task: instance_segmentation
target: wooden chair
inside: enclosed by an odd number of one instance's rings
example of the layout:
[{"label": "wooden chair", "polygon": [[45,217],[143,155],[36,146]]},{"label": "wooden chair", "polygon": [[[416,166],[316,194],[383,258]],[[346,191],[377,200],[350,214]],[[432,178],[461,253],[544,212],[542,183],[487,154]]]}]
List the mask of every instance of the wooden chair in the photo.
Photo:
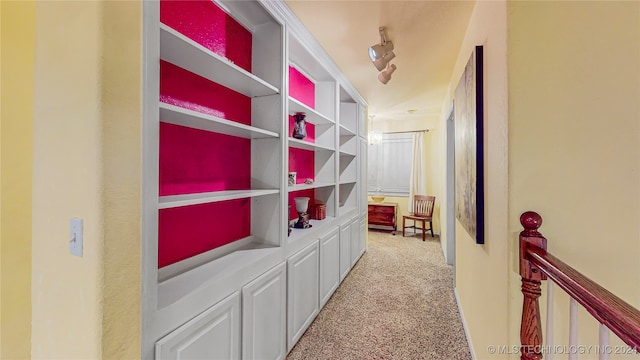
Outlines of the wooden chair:
[{"label": "wooden chair", "polygon": [[[432,221],[432,216],[434,208],[435,196],[418,195],[414,195],[414,205],[413,207],[414,211],[408,215],[403,215],[402,225],[403,229],[402,232],[403,238],[405,235],[405,228],[413,228],[416,233],[416,223],[417,221],[421,222],[422,236],[422,240],[425,241],[425,224],[429,222],[429,229],[432,237],[434,237]],[[405,226],[406,220],[413,220],[413,226]]]}]

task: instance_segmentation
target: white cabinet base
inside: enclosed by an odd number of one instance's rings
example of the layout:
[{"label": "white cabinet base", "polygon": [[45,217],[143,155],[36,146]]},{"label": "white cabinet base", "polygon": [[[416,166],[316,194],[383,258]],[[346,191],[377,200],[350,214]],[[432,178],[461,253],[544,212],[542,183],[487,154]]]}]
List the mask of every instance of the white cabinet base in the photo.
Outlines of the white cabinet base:
[{"label": "white cabinet base", "polygon": [[351,267],[355,266],[361,255],[362,254],[360,246],[360,227],[359,218],[355,216],[352,220],[350,228],[351,234],[350,238],[351,246],[350,252],[351,258]]},{"label": "white cabinet base", "polygon": [[319,253],[318,240],[288,259],[287,271],[288,281],[288,327],[287,331],[288,345],[288,349],[291,349],[314,319],[319,310]]},{"label": "white cabinet base", "polygon": [[286,340],[285,336],[286,326],[286,267],[284,262],[270,270],[242,288],[242,317],[242,359],[261,359],[268,360],[283,359],[286,354]]},{"label": "white cabinet base", "polygon": [[340,249],[339,232],[337,228],[320,238],[320,307],[323,307],[340,284],[339,257]]},{"label": "white cabinet base", "polygon": [[162,338],[156,344],[156,359],[179,359],[183,360],[190,359],[240,359],[240,294],[236,292]]},{"label": "white cabinet base", "polygon": [[359,233],[360,249],[361,254],[365,254],[363,253],[367,251],[366,236],[367,238],[367,215],[366,213],[363,215],[361,215],[360,220],[360,229]]},{"label": "white cabinet base", "polygon": [[342,282],[351,269],[351,223],[350,221],[340,225],[340,234],[339,238],[340,246],[339,263],[340,277],[340,281]]}]

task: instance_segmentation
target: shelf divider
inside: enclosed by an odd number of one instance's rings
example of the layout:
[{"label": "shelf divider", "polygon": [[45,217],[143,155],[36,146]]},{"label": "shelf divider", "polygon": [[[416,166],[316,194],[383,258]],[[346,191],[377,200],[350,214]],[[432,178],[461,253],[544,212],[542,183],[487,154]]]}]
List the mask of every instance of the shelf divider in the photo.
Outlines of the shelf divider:
[{"label": "shelf divider", "polygon": [[330,147],[315,143],[312,143],[301,140],[295,138],[289,137],[289,146],[295,148],[306,150],[323,150],[334,151],[334,149]]},{"label": "shelf divider", "polygon": [[298,184],[291,186],[288,187],[288,192],[294,192],[303,190],[320,188],[325,187],[335,186],[335,183],[323,182],[315,182],[312,184]]},{"label": "shelf divider", "polygon": [[304,112],[306,115],[305,121],[316,125],[329,124],[335,124],[335,122],[326,116],[320,113],[306,105],[294,98],[289,97],[289,114],[292,115],[298,112]]},{"label": "shelf divider", "polygon": [[356,133],[350,129],[349,129],[342,124],[341,123],[339,127],[340,129],[340,136],[347,136],[352,137],[356,136]]},{"label": "shelf divider", "polygon": [[254,97],[278,94],[279,89],[247,71],[234,64],[229,60],[218,55],[172,28],[164,24],[160,24],[160,58],[164,60],[226,87],[250,97]]},{"label": "shelf divider", "polygon": [[199,193],[195,193],[178,195],[160,196],[159,200],[158,209],[164,209],[201,204],[252,197],[263,196],[274,194],[278,194],[280,190],[274,189],[251,189],[249,190],[230,190]]},{"label": "shelf divider", "polygon": [[278,138],[280,135],[274,132],[232,121],[169,104],[160,102],[160,121],[177,125],[239,137],[252,139],[263,138]]}]

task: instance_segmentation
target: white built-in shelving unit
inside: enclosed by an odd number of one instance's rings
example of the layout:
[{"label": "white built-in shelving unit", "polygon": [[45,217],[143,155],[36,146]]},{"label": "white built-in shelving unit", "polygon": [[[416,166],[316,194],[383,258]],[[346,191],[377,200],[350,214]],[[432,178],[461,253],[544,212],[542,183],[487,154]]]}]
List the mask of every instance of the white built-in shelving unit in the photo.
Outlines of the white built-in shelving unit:
[{"label": "white built-in shelving unit", "polygon": [[[161,22],[161,12],[166,3],[144,2],[144,49],[143,208],[142,333],[141,358],[146,360],[191,357],[236,359],[245,358],[266,358],[283,359],[364,251],[364,230],[360,225],[366,213],[366,147],[364,147],[366,103],[311,35],[282,1],[203,0],[186,6],[214,6],[251,34],[249,70],[202,43],[204,37],[178,29],[189,22],[186,17],[177,27]],[[242,110],[250,115],[250,123],[231,118],[222,110],[210,109],[191,98],[167,99],[162,89],[164,62],[207,83],[240,94],[247,99]],[[311,228],[288,231],[290,221],[289,198],[297,193],[313,195],[313,202],[326,204],[326,219],[310,220]],[[310,184],[287,185],[291,149],[312,153],[314,181]],[[167,132],[174,128],[191,130],[203,138],[229,139],[231,144],[246,144],[246,154],[233,146],[212,142],[207,154],[192,150],[190,138],[166,141]],[[314,85],[314,106],[310,106],[289,94],[289,70],[292,66]],[[316,132],[313,140],[291,138],[289,116],[302,111]],[[211,158],[232,159],[249,170],[245,174],[232,168],[217,168],[208,162]],[[160,258],[184,247],[196,247],[193,254],[161,263]],[[171,167],[162,159],[168,152],[190,165]],[[189,173],[200,168],[213,168],[211,178],[199,179]],[[231,30],[224,40],[233,43],[238,35]],[[232,238],[225,243],[216,245],[218,235]],[[219,217],[229,219],[220,225]],[[317,284],[311,291],[307,284]]]}]

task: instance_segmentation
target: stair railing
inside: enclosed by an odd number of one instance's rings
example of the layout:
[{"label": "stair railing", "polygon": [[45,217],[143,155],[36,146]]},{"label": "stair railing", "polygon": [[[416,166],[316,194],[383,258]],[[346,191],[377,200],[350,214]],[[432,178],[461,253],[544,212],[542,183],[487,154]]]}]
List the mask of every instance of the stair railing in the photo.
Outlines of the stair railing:
[{"label": "stair railing", "polygon": [[[553,282],[570,296],[569,333],[569,345],[566,349],[578,349],[577,322],[578,303],[582,306],[600,323],[599,334],[599,345],[593,349],[599,360],[607,360],[611,354],[624,353],[640,353],[640,311],[547,252],[547,240],[538,230],[542,223],[542,216],[529,210],[521,215],[520,222],[524,228],[519,237],[520,259],[520,273],[522,280],[523,306],[520,337],[521,341],[521,360],[542,360],[544,352],[551,359],[554,351],[542,351],[551,347],[543,344],[541,317],[538,300],[541,295],[541,282],[548,279],[547,304],[547,315],[546,338],[553,339]],[[611,347],[609,340],[609,331],[613,332],[628,346],[620,349]],[[568,351],[569,360],[577,359],[578,351]]]}]

